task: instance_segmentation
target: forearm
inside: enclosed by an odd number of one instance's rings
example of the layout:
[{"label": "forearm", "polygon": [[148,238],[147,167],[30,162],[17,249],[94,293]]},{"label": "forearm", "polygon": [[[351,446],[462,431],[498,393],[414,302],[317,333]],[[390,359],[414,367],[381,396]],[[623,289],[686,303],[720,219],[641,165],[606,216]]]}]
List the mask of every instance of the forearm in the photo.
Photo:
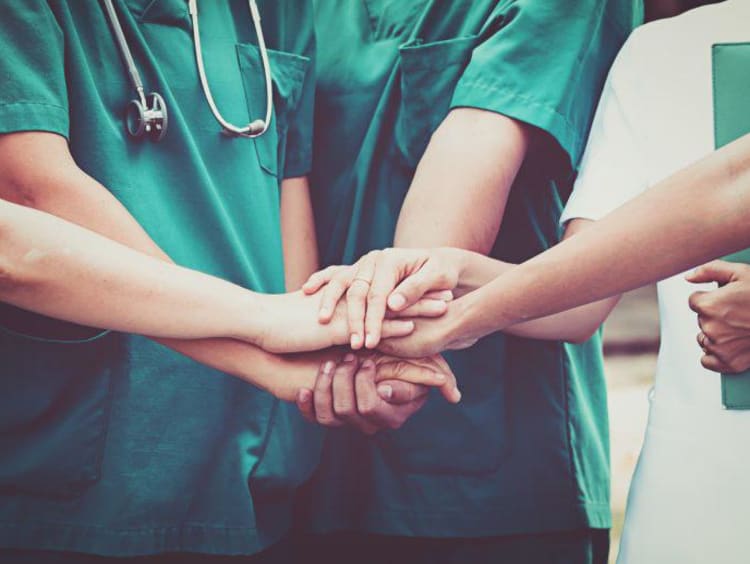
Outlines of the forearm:
[{"label": "forearm", "polygon": [[395,246],[408,247],[456,247],[485,254],[491,250],[498,233],[510,188],[522,163],[528,147],[529,135],[524,126],[500,114],[471,108],[459,108],[451,111],[433,135],[417,168],[399,217],[394,239]]},{"label": "forearm", "polygon": [[663,181],[583,232],[534,258],[465,298],[461,306],[460,334],[481,335],[524,321],[618,294],[675,274],[719,256],[750,246],[750,143],[750,134],[707,157],[703,160]]},{"label": "forearm", "polygon": [[5,275],[0,278],[0,300],[28,310],[84,325],[152,336],[190,339],[221,336],[255,340],[254,328],[247,320],[258,316],[258,299],[255,294],[231,283],[153,258],[54,216],[0,200],[0,254],[3,258]]},{"label": "forearm", "polygon": [[287,291],[297,290],[319,267],[318,253],[312,206],[310,198],[309,185],[307,178],[302,177],[282,180],[281,193],[281,226]]},{"label": "forearm", "polygon": [[208,339],[192,341],[166,339],[159,341],[164,345],[191,358],[196,361],[241,379],[270,393],[281,400],[293,402],[299,389],[313,389],[319,366],[328,359],[337,359],[340,355],[335,349],[292,355],[278,355],[267,352],[253,345],[227,339]]}]

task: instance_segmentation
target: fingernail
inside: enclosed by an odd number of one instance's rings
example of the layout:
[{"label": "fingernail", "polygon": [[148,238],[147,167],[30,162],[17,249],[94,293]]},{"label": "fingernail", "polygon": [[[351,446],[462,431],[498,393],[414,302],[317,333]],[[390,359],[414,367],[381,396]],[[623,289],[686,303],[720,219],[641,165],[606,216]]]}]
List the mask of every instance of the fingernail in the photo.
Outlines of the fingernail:
[{"label": "fingernail", "polygon": [[349,363],[353,362],[356,360],[356,356],[355,355],[351,353],[347,353],[344,358],[344,362]]},{"label": "fingernail", "polygon": [[462,398],[462,394],[458,388],[455,388],[454,391],[455,404],[460,402]]},{"label": "fingernail", "polygon": [[303,388],[298,391],[297,397],[299,402],[302,403],[306,403],[311,399],[312,393],[310,390],[306,389]]},{"label": "fingernail", "polygon": [[319,316],[323,318],[328,318],[331,314],[331,310],[327,308],[322,308],[319,312]]},{"label": "fingernail", "polygon": [[373,334],[367,333],[366,336],[366,347],[369,348],[373,348],[375,345],[375,338]]},{"label": "fingernail", "polygon": [[372,359],[368,359],[363,362],[361,368],[366,369],[373,369],[375,368],[375,364],[373,360]]},{"label": "fingernail", "polygon": [[323,368],[323,373],[327,375],[330,374],[333,370],[334,366],[334,362],[332,361],[326,361]]},{"label": "fingernail", "polygon": [[392,386],[388,385],[382,385],[377,387],[377,391],[380,396],[384,399],[389,400],[393,397],[393,390]]},{"label": "fingernail", "polygon": [[351,347],[356,349],[361,347],[362,345],[362,336],[357,333],[351,335],[350,343]]},{"label": "fingernail", "polygon": [[389,298],[388,303],[389,301],[389,306],[393,309],[400,309],[406,304],[406,299],[403,295],[399,294],[392,294]]}]

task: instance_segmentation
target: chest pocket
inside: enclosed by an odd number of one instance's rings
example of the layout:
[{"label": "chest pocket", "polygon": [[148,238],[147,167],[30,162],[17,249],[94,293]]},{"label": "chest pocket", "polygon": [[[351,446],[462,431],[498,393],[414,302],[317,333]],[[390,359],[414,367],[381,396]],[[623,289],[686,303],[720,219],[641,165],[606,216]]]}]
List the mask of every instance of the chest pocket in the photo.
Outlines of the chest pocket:
[{"label": "chest pocket", "polygon": [[[295,112],[302,96],[306,73],[310,65],[310,59],[300,55],[268,49],[268,54],[271,72],[273,91],[272,125],[265,134],[254,139],[260,165],[267,172],[282,179],[287,145],[287,135],[290,123],[295,117]],[[237,44],[237,53],[251,121],[264,117],[266,110],[266,88],[262,63],[259,50],[254,44]]]},{"label": "chest pocket", "polygon": [[415,168],[422,155],[432,134],[448,113],[454,90],[471,57],[473,49],[479,41],[478,36],[474,35],[447,40],[421,44],[418,40],[402,45],[399,50],[401,77],[401,105],[395,127],[395,141],[400,153],[410,168]]},{"label": "chest pocket", "polygon": [[37,340],[0,330],[0,356],[3,360],[0,370],[0,493],[18,493],[46,497],[72,497],[80,495],[99,478],[110,409],[113,356],[119,348],[119,335],[110,334],[94,340],[69,343]]}]

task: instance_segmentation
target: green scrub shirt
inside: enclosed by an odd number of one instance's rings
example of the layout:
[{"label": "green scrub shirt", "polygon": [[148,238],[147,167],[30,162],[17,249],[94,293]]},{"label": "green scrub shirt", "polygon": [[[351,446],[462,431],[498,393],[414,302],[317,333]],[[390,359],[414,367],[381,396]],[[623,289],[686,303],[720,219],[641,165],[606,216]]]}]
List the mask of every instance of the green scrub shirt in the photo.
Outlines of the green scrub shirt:
[{"label": "green scrub shirt", "polygon": [[[316,4],[318,70],[312,183],[321,253],[326,263],[349,262],[371,249],[391,246],[397,218],[416,166],[431,135],[452,107],[474,107],[504,114],[544,131],[548,142],[531,151],[514,184],[492,257],[518,263],[557,243],[560,235],[558,223],[564,198],[568,195],[603,82],[617,51],[643,13],[640,3],[627,0],[481,0],[477,1],[319,0]],[[372,440],[344,429],[331,432],[302,513],[305,525],[317,531],[349,529],[394,535],[474,537],[610,526],[606,398],[599,337],[579,346],[493,334],[468,350],[446,355],[460,380],[464,400],[454,407],[436,396],[399,431],[378,433]]]},{"label": "green scrub shirt", "polygon": [[[64,343],[24,337],[5,330],[0,338],[0,547],[64,550],[120,556],[183,551],[222,554],[255,553],[279,539],[288,529],[293,490],[308,477],[319,456],[317,433],[289,406],[241,381],[198,364],[147,339],[112,333],[83,342]],[[279,180],[307,174],[311,163],[311,134],[314,92],[312,6],[303,1],[259,1],[273,76],[275,117],[270,131],[256,140],[224,136],[212,115],[198,80],[186,0],[116,0],[116,8],[146,88],[163,94],[169,111],[169,129],[161,143],[127,137],[123,120],[126,103],[135,97],[101,1],[5,0],[0,21],[0,133],[37,130],[66,136],[77,164],[111,191],[176,263],[216,275],[261,292],[283,292],[284,282],[279,219]],[[265,114],[265,87],[256,38],[246,0],[199,1],[204,63],[217,105],[229,121],[240,125]]]}]

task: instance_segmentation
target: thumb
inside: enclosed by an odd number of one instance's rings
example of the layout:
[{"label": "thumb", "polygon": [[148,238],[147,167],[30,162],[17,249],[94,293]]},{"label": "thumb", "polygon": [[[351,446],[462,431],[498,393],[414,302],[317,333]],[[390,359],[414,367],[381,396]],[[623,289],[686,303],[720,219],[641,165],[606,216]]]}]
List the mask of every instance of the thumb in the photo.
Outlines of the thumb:
[{"label": "thumb", "polygon": [[401,405],[410,403],[427,395],[429,391],[428,387],[398,380],[386,380],[380,382],[377,387],[377,391],[381,399],[392,405]]},{"label": "thumb", "polygon": [[737,265],[726,261],[716,260],[699,267],[685,277],[690,283],[703,283],[716,282],[720,285],[724,285],[732,281],[736,273]]},{"label": "thumb", "polygon": [[452,290],[452,288],[446,288],[447,283],[444,274],[436,271],[429,266],[425,266],[402,281],[389,295],[387,303],[389,308],[393,311],[401,311],[416,303],[427,294],[436,290]]}]

